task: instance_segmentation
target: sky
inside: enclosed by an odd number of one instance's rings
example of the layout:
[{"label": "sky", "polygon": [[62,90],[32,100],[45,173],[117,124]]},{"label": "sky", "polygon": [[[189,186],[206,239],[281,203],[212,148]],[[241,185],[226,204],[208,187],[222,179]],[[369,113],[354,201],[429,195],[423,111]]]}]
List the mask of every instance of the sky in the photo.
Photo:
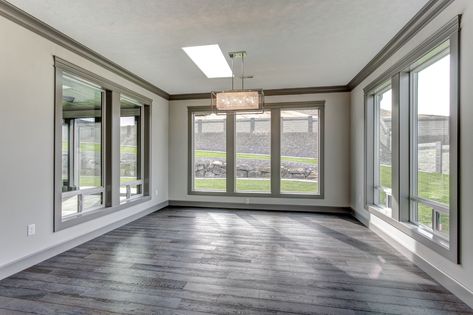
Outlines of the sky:
[{"label": "sky", "polygon": [[[433,64],[422,70],[418,74],[418,114],[432,115],[445,116],[449,116],[450,90],[450,56],[448,55]],[[392,91],[390,90],[384,93],[383,98],[380,105],[382,109],[391,110],[392,96]]]}]

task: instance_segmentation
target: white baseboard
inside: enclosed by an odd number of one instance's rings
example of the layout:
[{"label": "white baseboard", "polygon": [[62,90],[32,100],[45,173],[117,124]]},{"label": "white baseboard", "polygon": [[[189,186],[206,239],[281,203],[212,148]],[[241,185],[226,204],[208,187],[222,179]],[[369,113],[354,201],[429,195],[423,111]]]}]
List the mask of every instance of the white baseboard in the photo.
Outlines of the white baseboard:
[{"label": "white baseboard", "polygon": [[363,224],[375,233],[391,246],[435,280],[472,308],[473,308],[473,292],[472,292],[457,281],[446,274],[421,257],[411,251],[373,224],[370,224],[370,220],[357,211],[353,210],[353,216]]},{"label": "white baseboard", "polygon": [[40,251],[26,256],[0,267],[0,280],[33,266],[43,261],[93,239],[104,234],[156,211],[168,206],[168,201],[165,201],[118,221],[109,224],[103,227],[60,244],[52,246]]}]

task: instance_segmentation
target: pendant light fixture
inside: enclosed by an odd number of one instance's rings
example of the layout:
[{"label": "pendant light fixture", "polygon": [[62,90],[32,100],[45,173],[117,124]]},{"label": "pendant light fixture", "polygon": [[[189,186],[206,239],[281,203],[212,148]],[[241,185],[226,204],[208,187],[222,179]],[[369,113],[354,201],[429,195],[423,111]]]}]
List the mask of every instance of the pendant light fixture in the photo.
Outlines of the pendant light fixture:
[{"label": "pendant light fixture", "polygon": [[[264,94],[262,89],[245,89],[244,81],[248,78],[253,78],[253,76],[245,76],[245,63],[246,51],[239,51],[235,52],[230,52],[229,55],[232,60],[232,89],[218,92],[211,92],[211,103],[213,111],[217,113],[238,112],[249,112],[262,111],[264,104]],[[235,83],[234,60],[237,58],[241,59],[241,89],[235,89]]]}]

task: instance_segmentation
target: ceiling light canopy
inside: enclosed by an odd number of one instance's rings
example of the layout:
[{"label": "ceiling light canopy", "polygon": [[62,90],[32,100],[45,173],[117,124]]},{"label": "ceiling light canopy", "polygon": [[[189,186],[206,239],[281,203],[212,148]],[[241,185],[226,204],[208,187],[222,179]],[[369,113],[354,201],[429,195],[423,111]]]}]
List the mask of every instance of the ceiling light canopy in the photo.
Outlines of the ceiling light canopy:
[{"label": "ceiling light canopy", "polygon": [[209,78],[225,78],[232,77],[232,71],[229,66],[218,44],[213,45],[209,45],[186,47],[182,48],[186,53],[204,74]]}]

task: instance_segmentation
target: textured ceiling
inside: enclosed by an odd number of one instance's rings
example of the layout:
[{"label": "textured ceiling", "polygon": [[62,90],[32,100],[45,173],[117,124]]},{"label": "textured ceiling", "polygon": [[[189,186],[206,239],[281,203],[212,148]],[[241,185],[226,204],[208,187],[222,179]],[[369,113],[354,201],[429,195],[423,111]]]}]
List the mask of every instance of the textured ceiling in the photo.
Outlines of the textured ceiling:
[{"label": "textured ceiling", "polygon": [[247,81],[246,86],[256,88],[281,88],[338,85],[346,85],[420,9],[428,0],[99,0],[8,0],[13,4],[159,87],[171,94],[201,92],[230,88],[229,79],[207,79],[180,48],[195,45],[219,44],[224,52],[245,50],[249,53],[246,62],[247,73],[256,77]]}]

